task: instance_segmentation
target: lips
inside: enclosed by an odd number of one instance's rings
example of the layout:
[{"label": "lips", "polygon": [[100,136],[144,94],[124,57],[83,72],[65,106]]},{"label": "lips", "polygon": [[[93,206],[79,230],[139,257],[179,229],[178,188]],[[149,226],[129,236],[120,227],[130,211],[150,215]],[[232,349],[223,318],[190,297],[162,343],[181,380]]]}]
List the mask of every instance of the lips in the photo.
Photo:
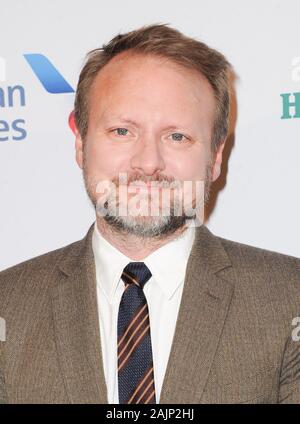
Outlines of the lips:
[{"label": "lips", "polygon": [[146,183],[137,182],[133,182],[128,185],[140,188],[148,188],[148,189],[153,187],[154,188],[169,188],[169,183],[167,182],[160,182],[154,181]]}]

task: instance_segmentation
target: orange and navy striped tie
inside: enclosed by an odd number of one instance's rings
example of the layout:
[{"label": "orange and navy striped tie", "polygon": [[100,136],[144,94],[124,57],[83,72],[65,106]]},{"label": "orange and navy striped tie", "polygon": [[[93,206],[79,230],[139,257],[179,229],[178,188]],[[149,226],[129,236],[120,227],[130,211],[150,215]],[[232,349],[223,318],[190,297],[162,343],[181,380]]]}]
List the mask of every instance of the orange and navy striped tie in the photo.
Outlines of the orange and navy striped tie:
[{"label": "orange and navy striped tie", "polygon": [[121,277],[125,284],[125,288],[120,303],[118,317],[118,382],[119,404],[156,404],[153,363],[151,339],[149,315],[147,301],[143,291],[143,287],[150,278],[152,274],[146,265],[142,262],[130,262],[124,269]]}]

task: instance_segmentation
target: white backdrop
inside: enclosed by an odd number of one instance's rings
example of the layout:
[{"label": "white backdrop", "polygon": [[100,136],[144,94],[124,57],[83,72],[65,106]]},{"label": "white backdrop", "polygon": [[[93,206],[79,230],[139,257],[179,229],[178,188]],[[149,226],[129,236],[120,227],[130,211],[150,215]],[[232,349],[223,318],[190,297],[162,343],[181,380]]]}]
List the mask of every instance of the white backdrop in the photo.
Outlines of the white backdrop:
[{"label": "white backdrop", "polygon": [[[226,183],[218,196],[216,205],[207,225],[216,234],[226,238],[300,257],[299,228],[300,205],[299,194],[300,168],[300,117],[300,103],[288,110],[291,118],[283,120],[283,94],[300,92],[300,0],[225,0],[191,0],[184,2],[177,0],[154,0],[150,2],[134,0],[86,1],[72,0],[0,0],[0,141],[0,270],[4,268],[72,242],[83,237],[95,216],[85,193],[81,172],[75,161],[74,138],[67,123],[74,99],[74,93],[50,94],[43,87],[24,58],[24,54],[38,53],[47,57],[74,89],[86,52],[109,41],[118,32],[125,32],[150,23],[167,23],[190,36],[196,37],[224,53],[234,66],[237,74],[237,100],[238,112],[234,143],[228,163]],[[20,91],[14,93],[13,102],[9,103],[9,91],[17,85],[22,87],[25,105],[20,104]],[[296,99],[291,95],[290,102]]]}]

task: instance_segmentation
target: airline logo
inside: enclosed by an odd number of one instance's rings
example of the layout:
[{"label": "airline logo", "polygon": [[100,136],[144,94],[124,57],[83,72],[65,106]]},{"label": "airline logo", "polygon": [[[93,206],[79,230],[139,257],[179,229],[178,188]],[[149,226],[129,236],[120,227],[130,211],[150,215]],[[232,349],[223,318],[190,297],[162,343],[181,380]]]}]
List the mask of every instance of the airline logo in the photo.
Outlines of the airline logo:
[{"label": "airline logo", "polygon": [[49,60],[47,57],[41,54],[23,54],[26,60],[34,73],[44,88],[47,92],[52,94],[67,93],[73,93],[74,91],[70,85],[61,74]]},{"label": "airline logo", "polygon": [[[26,139],[28,135],[26,112],[28,106],[27,101],[27,88],[17,81],[12,83],[8,80],[6,59],[0,56],[0,110],[1,114],[0,121],[0,142],[15,141],[22,141]],[[70,93],[74,93],[74,90],[62,75],[48,58],[42,54],[33,53],[35,54],[23,54],[26,61],[33,73],[47,93],[55,94]]]}]

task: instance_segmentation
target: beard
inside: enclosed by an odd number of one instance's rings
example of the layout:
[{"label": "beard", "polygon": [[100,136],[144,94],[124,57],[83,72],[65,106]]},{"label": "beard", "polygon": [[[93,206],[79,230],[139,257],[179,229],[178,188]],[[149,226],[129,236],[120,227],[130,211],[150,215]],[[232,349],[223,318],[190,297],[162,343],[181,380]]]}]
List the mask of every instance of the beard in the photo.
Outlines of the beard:
[{"label": "beard", "polygon": [[[122,206],[122,200],[120,203],[120,196],[116,196],[115,190],[109,190],[105,197],[101,199],[97,197],[97,192],[98,182],[89,176],[85,160],[83,160],[83,177],[85,186],[88,196],[94,207],[97,214],[109,225],[112,230],[124,235],[133,235],[142,238],[152,238],[159,239],[164,238],[174,233],[185,226],[198,225],[202,225],[203,218],[199,220],[199,215],[196,213],[197,209],[197,203],[194,198],[190,203],[190,206],[186,208],[182,207],[182,202],[179,196],[173,195],[172,200],[168,202],[167,214],[164,214],[164,206],[159,207],[159,216],[149,214],[149,199],[153,197],[153,192],[144,194],[143,196],[139,195],[140,201],[144,202],[144,207],[139,210],[140,214],[132,213],[128,207],[128,213],[124,214],[120,213]],[[109,182],[120,191],[121,186],[126,189],[126,196],[130,207],[130,198],[128,201],[128,187],[135,183],[150,183],[158,186],[163,190],[170,187],[178,188],[180,184],[173,179],[166,176],[160,175],[155,178],[147,178],[142,175],[132,174],[123,184],[122,179],[115,177]],[[202,210],[209,197],[211,182],[211,175],[212,167],[210,162],[205,169],[205,178],[202,182]]]}]

